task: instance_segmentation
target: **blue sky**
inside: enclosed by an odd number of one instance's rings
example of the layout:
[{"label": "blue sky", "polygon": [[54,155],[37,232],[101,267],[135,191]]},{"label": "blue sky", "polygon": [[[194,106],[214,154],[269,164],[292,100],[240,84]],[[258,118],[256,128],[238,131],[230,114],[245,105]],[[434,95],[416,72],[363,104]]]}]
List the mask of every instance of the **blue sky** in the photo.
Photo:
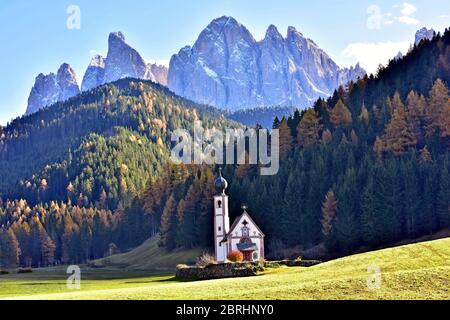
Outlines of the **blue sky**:
[{"label": "blue sky", "polygon": [[[323,48],[340,66],[348,66],[359,61],[370,71],[398,50],[406,50],[409,43],[413,41],[415,31],[423,26],[432,27],[441,32],[450,25],[450,0],[377,1],[321,0],[310,1],[304,0],[163,0],[113,0],[70,0],[1,0],[0,5],[0,38],[2,42],[0,53],[0,124],[4,124],[25,112],[28,96],[36,76],[40,73],[55,72],[63,62],[68,62],[76,71],[79,84],[93,52],[106,54],[108,33],[112,31],[123,31],[128,43],[138,50],[147,60],[166,61],[183,46],[193,43],[203,28],[213,19],[223,15],[231,15],[248,28],[257,39],[262,38],[268,25],[275,24],[282,34],[286,34],[287,26],[292,25]],[[80,29],[70,29],[66,26],[69,15],[66,9],[75,4],[80,10]]]}]

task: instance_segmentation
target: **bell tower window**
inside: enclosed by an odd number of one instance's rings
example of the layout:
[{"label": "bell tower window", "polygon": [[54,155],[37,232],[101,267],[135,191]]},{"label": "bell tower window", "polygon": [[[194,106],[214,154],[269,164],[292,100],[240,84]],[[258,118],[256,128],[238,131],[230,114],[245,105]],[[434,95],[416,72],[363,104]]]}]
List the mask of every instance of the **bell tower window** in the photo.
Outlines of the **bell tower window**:
[{"label": "bell tower window", "polygon": [[220,208],[218,209],[222,208],[222,201],[219,200],[217,203],[217,208]]}]

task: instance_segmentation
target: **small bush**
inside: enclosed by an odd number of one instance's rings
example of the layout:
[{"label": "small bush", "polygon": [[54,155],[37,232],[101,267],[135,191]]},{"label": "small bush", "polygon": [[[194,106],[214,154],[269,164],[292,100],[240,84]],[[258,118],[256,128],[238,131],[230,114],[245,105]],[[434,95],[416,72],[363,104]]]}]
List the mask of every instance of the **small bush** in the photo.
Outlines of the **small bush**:
[{"label": "small bush", "polygon": [[32,268],[22,268],[18,269],[17,273],[22,274],[27,273],[31,273],[33,272]]},{"label": "small bush", "polygon": [[217,264],[217,263],[214,256],[213,256],[208,253],[204,253],[199,257],[197,258],[196,265],[199,266],[207,266],[215,264]]},{"label": "small bush", "polygon": [[267,268],[280,268],[281,266],[282,265],[278,262],[270,261],[266,261],[264,265]]},{"label": "small bush", "polygon": [[0,270],[0,275],[3,275],[11,273],[7,270]]},{"label": "small bush", "polygon": [[229,261],[234,262],[242,262],[244,257],[243,258],[243,254],[239,251],[231,251],[228,255],[227,257]]}]

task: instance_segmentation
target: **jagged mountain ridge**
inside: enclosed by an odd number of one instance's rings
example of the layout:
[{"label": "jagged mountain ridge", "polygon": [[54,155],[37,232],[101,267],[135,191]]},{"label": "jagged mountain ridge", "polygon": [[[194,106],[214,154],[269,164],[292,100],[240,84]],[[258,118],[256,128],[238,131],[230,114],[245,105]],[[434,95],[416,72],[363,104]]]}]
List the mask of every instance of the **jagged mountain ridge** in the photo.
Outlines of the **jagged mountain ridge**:
[{"label": "jagged mountain ridge", "polygon": [[289,105],[299,107],[306,107],[313,103],[317,98],[329,96],[339,86],[364,75],[365,71],[358,65],[349,69],[342,69],[321,49],[311,40],[305,37],[293,27],[288,28],[287,36],[283,37],[274,25],[270,25],[263,40],[256,41],[248,29],[233,18],[225,16],[214,20],[203,30],[194,45],[182,48],[179,53],[172,56],[169,69],[168,82],[169,88],[176,93],[197,102],[233,110],[245,108],[279,105]]},{"label": "jagged mountain ridge", "polygon": [[105,59],[100,54],[93,57],[85,73],[82,84],[82,90],[86,91],[103,84],[112,82],[124,78],[133,78],[145,80],[149,80],[166,86],[167,80],[167,68],[156,64],[146,62],[139,52],[126,43],[125,36],[121,31],[110,33],[108,40],[108,52]]},{"label": "jagged mountain ridge", "polygon": [[63,64],[56,75],[52,73],[48,75],[41,74],[37,77],[34,85],[29,97],[26,115],[35,112],[40,109],[58,102],[64,101],[78,94],[82,91],[87,91],[97,87],[103,84],[112,82],[127,77],[153,81],[163,85],[167,85],[167,75],[168,71],[165,66],[145,62],[141,55],[136,50],[126,43],[124,34],[120,31],[111,33],[108,40],[108,51],[106,59],[100,55],[94,55],[91,60],[83,78],[81,86],[81,91],[77,81],[75,71],[66,63]]},{"label": "jagged mountain ridge", "polygon": [[26,114],[31,114],[46,106],[48,106],[60,101],[64,101],[79,94],[80,92],[77,81],[75,72],[69,64],[63,63],[58,70],[57,74],[51,73],[47,75],[42,74],[42,73],[37,76],[35,82],[28,99],[28,104]]}]

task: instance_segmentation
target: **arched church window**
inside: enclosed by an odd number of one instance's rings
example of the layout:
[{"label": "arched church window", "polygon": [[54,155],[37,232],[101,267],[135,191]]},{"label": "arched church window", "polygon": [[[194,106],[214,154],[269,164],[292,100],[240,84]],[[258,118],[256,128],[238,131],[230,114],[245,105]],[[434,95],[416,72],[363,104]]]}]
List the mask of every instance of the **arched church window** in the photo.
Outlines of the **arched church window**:
[{"label": "arched church window", "polygon": [[222,208],[222,201],[219,200],[217,203],[217,208],[220,208],[218,209]]}]

